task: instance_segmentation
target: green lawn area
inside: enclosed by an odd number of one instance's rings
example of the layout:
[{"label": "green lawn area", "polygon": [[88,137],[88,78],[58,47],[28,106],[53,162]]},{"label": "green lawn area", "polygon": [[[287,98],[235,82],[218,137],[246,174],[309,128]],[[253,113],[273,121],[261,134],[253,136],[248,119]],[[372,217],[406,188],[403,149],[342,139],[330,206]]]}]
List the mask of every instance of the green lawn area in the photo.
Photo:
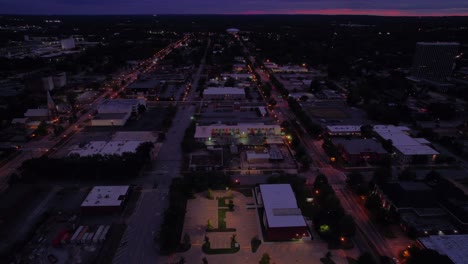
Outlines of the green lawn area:
[{"label": "green lawn area", "polygon": [[228,205],[226,202],[227,198],[225,197],[221,197],[223,198],[218,198],[218,207],[227,207]]},{"label": "green lawn area", "polygon": [[228,209],[219,209],[218,212],[218,229],[226,229],[227,227],[226,220],[225,222],[226,215],[226,211],[227,213]]}]

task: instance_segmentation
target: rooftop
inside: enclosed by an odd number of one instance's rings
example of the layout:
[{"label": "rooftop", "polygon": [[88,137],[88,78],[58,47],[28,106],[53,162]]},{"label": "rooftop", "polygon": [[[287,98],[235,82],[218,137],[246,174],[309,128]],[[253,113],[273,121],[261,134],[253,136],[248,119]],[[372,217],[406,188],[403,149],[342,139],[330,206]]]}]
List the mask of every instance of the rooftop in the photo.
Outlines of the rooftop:
[{"label": "rooftop", "polygon": [[342,140],[336,139],[332,141],[336,144],[342,145],[346,152],[350,154],[354,154],[367,153],[372,152],[382,154],[386,154],[387,152],[382,146],[380,143],[372,139],[360,139]]},{"label": "rooftop", "polygon": [[116,119],[114,120],[123,119],[128,119],[129,115],[128,113],[99,113],[92,119],[99,120],[103,120]]},{"label": "rooftop", "polygon": [[113,206],[120,206],[123,202],[128,192],[129,186],[95,186],[89,193],[81,205],[83,207],[92,207]]},{"label": "rooftop", "polygon": [[83,146],[75,146],[70,149],[69,155],[76,154],[80,156],[104,155],[113,154],[117,155],[121,155],[126,152],[134,153],[140,144],[144,143],[144,141],[112,141],[108,142],[104,141],[92,141],[87,144]]},{"label": "rooftop", "polygon": [[47,109],[29,109],[25,112],[24,116],[27,117],[47,117],[49,114],[49,110]]},{"label": "rooftop", "polygon": [[260,184],[260,190],[269,227],[282,227],[303,226],[307,226],[300,210],[297,205],[296,199],[290,184]]},{"label": "rooftop", "polygon": [[245,90],[243,88],[231,87],[207,87],[203,92],[204,95],[221,95],[228,94],[243,95],[245,94]]},{"label": "rooftop", "polygon": [[385,140],[392,140],[393,146],[404,155],[435,155],[439,154],[437,151],[426,145],[430,142],[421,138],[413,138],[405,132],[411,130],[407,127],[403,126],[398,126],[388,125],[390,126],[382,125],[377,125],[372,128],[378,135]]},{"label": "rooftop", "polygon": [[328,131],[329,131],[332,133],[352,133],[361,132],[361,126],[359,125],[337,125],[335,126],[327,126]]},{"label": "rooftop", "polygon": [[464,264],[468,258],[468,250],[466,250],[468,247],[468,235],[444,235],[442,236],[431,236],[427,237],[419,238],[419,242],[425,247],[429,249],[433,249],[441,254],[446,255],[456,264]]}]

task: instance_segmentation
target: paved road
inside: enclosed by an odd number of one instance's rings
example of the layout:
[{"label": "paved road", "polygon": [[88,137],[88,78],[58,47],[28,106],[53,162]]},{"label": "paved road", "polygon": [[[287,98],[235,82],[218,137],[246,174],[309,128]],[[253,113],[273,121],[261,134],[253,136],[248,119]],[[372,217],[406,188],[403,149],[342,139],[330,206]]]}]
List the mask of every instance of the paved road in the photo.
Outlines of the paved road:
[{"label": "paved road", "polygon": [[[383,256],[396,257],[396,253],[397,249],[392,250],[387,240],[383,238],[362,208],[355,200],[355,195],[346,188],[346,175],[341,171],[334,169],[329,163],[329,158],[321,147],[322,141],[315,140],[309,135],[305,129],[301,126],[302,131],[298,135],[312,158],[316,169],[319,169],[321,173],[325,174],[329,180],[330,184],[335,191],[345,211],[351,214],[355,219],[357,230],[354,240],[358,248],[362,253],[366,251],[373,252],[378,256],[383,255]],[[296,120],[296,116],[291,112],[286,103],[278,103],[275,108],[281,122],[285,120],[292,122]],[[263,82],[269,82],[269,75],[257,68],[255,70],[259,75]],[[271,93],[271,98],[277,98],[280,94],[274,86]]]},{"label": "paved road", "polygon": [[[67,141],[76,133],[80,131],[86,121],[87,122],[99,104],[108,96],[113,95],[113,97],[123,90],[129,85],[136,80],[137,75],[135,70],[133,70],[127,74],[121,76],[121,79],[129,79],[117,92],[109,89],[96,98],[90,105],[89,110],[81,116],[75,123],[71,125],[64,131],[60,137],[53,137],[51,134],[42,138],[28,142],[24,145],[23,150],[15,157],[1,166],[0,175],[0,191],[4,191],[8,187],[7,182],[12,173],[16,172],[19,167],[21,166],[24,161],[33,158],[37,158],[42,156],[55,147],[60,147],[56,144],[62,143],[60,146],[65,142],[61,141],[64,137]],[[162,59],[175,48],[179,47],[182,42],[187,40],[190,36],[185,36],[184,38],[176,42],[172,43],[164,49],[157,52],[152,58],[146,61],[151,61],[151,63],[147,63],[139,68],[145,72],[151,71],[155,66],[156,64],[152,62],[155,58]]]},{"label": "paved road", "polygon": [[[163,220],[163,214],[168,205],[168,199],[167,197],[172,179],[179,176],[182,164],[182,156],[181,143],[186,129],[190,124],[191,120],[190,118],[195,112],[195,106],[188,106],[179,109],[173,121],[173,125],[167,134],[166,140],[162,146],[156,159],[149,170],[145,172],[139,183],[143,186],[142,194],[135,211],[129,220],[127,229],[121,241],[121,245],[113,259],[113,263],[117,264],[138,263],[161,263],[159,253],[153,240],[154,235],[159,233],[160,227]],[[204,68],[206,55],[210,41],[209,41],[202,60],[198,69],[194,76],[191,90],[187,97],[189,101],[195,96],[199,78]],[[158,187],[153,190],[153,183],[158,183]]]}]

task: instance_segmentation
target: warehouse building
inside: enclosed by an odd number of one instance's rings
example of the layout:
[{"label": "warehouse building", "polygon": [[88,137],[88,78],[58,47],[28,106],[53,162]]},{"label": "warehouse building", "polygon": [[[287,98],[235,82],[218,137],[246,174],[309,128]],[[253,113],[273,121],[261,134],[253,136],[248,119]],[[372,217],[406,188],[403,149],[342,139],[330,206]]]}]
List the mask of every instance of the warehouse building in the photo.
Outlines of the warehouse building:
[{"label": "warehouse building", "polygon": [[83,213],[111,213],[118,212],[122,210],[127,197],[129,193],[129,185],[125,186],[94,186],[80,206]]},{"label": "warehouse building", "polygon": [[256,191],[256,196],[258,204],[263,206],[263,211],[262,220],[265,230],[266,239],[276,241],[285,241],[295,239],[300,239],[310,236],[307,225],[298,206],[293,190],[289,184],[261,184]]},{"label": "warehouse building", "polygon": [[203,90],[203,98],[206,100],[240,100],[245,99],[245,91],[243,88],[231,87],[209,87]]},{"label": "warehouse building", "polygon": [[130,117],[134,115],[138,114],[138,108],[143,105],[146,109],[146,104],[145,100],[133,99],[116,99],[114,100],[105,100],[98,106],[97,110],[98,114],[91,121],[91,126],[124,126]]}]

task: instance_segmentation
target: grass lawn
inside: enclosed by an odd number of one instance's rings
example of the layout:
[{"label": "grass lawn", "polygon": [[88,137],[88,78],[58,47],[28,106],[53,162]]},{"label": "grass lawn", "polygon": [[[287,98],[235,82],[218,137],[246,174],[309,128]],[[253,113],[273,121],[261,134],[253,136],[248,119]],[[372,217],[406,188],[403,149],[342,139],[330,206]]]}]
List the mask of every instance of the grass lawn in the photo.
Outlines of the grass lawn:
[{"label": "grass lawn", "polygon": [[226,220],[225,222],[226,215],[226,211],[227,213],[228,209],[219,209],[218,212],[218,229],[226,229],[227,227]]},{"label": "grass lawn", "polygon": [[223,198],[218,198],[218,207],[227,207],[228,205],[226,202],[227,198],[225,197],[221,197]]}]

